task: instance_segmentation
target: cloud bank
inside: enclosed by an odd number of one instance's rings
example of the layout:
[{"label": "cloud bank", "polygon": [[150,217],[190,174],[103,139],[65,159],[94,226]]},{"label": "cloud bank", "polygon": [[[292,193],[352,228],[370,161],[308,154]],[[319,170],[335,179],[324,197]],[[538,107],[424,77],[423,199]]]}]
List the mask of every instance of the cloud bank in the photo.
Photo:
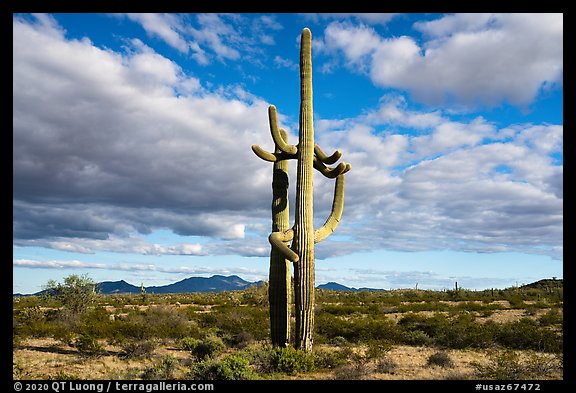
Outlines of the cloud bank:
[{"label": "cloud bank", "polygon": [[[267,256],[270,248],[265,240],[270,226],[271,168],[252,154],[251,143],[272,151],[268,127],[267,102],[237,86],[210,87],[136,38],[121,53],[96,46],[88,39],[70,39],[52,17],[39,15],[34,21],[14,17],[13,66],[13,222],[14,244],[90,253],[101,251],[166,255],[220,255]],[[409,109],[402,94],[385,94],[377,106],[348,119],[316,119],[317,141],[327,151],[340,148],[354,169],[347,176],[346,209],[336,236],[318,245],[317,257],[322,258],[375,249],[412,251],[447,249],[483,252],[512,251],[562,257],[563,171],[562,161],[563,125],[546,124],[494,124],[480,116],[464,121],[441,109]],[[562,73],[561,26],[552,14],[541,20],[489,14],[470,25],[459,14],[415,25],[428,40],[420,44],[408,37],[383,38],[367,25],[335,21],[324,32],[321,52],[343,56],[347,66],[356,66],[376,83],[404,89],[425,102],[441,102],[449,96],[464,104],[478,101],[491,106],[503,100],[520,105],[528,105],[546,84],[560,83]],[[191,27],[182,19],[165,15],[126,15],[154,36],[183,52],[207,55],[193,45],[230,62],[252,49],[235,41],[230,25],[220,23],[231,15],[210,23],[220,27],[211,33],[202,29],[203,15]],[[315,176],[315,209],[317,225],[321,225],[330,210],[333,183]],[[180,235],[206,238],[203,244],[183,241],[172,245],[149,244],[142,236],[164,228]],[[507,53],[488,70],[480,70],[475,60]],[[516,39],[536,40],[530,52]],[[259,27],[273,29],[273,20],[258,19]],[[466,49],[465,42],[476,42],[477,54]]]},{"label": "cloud bank", "polygon": [[413,27],[423,35],[420,42],[411,36],[383,37],[372,26],[364,24],[353,24],[348,21],[334,21],[326,28],[322,42],[317,45],[321,52],[337,58],[324,66],[332,70],[334,61],[341,60],[346,67],[366,74],[374,84],[387,88],[397,88],[408,92],[416,100],[431,105],[450,105],[461,108],[482,106],[493,107],[505,102],[514,105],[528,107],[541,91],[562,84],[563,72],[563,14],[456,14],[444,16],[439,19],[415,23]]}]

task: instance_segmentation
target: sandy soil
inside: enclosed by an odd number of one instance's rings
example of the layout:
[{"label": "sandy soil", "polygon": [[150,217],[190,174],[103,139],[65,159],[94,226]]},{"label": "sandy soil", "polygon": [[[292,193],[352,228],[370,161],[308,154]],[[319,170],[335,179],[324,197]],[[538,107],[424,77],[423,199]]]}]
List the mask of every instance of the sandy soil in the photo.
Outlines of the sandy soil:
[{"label": "sandy soil", "polygon": [[[190,356],[188,352],[171,347],[157,347],[152,358],[134,359],[125,359],[118,356],[120,349],[112,346],[104,346],[107,353],[96,357],[83,357],[74,349],[52,339],[25,339],[17,350],[13,350],[13,379],[60,379],[71,376],[82,379],[97,379],[128,380],[141,379],[146,370],[151,368],[167,355],[175,357],[179,363],[173,375],[175,379],[185,379],[190,363]],[[353,367],[345,366],[331,370],[290,377],[290,379],[298,379],[302,377],[309,379],[368,379],[415,380],[478,379],[472,363],[476,362],[484,364],[488,361],[487,350],[446,350],[454,365],[450,367],[431,366],[427,365],[428,357],[439,350],[434,348],[399,345],[394,347],[386,356],[394,365],[393,369],[382,372],[375,363],[362,364],[355,374]],[[562,375],[557,375],[555,379],[561,379]],[[553,356],[545,354],[538,354],[542,356]]]}]

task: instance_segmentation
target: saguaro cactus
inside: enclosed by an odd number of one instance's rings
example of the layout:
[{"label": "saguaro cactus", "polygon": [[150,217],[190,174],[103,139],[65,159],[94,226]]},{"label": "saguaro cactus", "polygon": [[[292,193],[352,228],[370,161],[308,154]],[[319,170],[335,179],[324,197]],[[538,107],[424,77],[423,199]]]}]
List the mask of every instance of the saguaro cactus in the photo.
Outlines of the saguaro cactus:
[{"label": "saguaro cactus", "polygon": [[[269,285],[269,293],[271,338],[273,346],[285,347],[289,342],[290,338],[291,294],[291,282],[290,263],[278,249],[272,248],[270,256]],[[288,160],[278,160],[273,166],[272,191],[273,189],[272,210],[272,232],[284,232],[290,228],[289,219],[288,186],[289,188],[288,171]],[[286,130],[280,130],[281,136],[284,141],[288,140]],[[275,153],[281,153],[280,149],[276,147]]]},{"label": "saguaro cactus", "polygon": [[[310,30],[306,28],[302,31],[300,57],[300,91],[301,97],[298,145],[290,145],[278,127],[277,115],[275,106],[269,106],[269,118],[271,134],[275,144],[275,153],[268,153],[256,145],[251,146],[255,154],[264,160],[275,163],[274,175],[283,171],[276,172],[276,166],[289,159],[297,159],[297,170],[295,223],[293,227],[284,229],[273,222],[273,230],[268,239],[272,246],[270,276],[270,300],[274,299],[275,303],[270,303],[272,338],[274,344],[279,345],[283,340],[277,340],[286,328],[282,318],[289,315],[284,306],[277,302],[282,287],[288,278],[282,275],[290,270],[280,268],[283,264],[278,261],[283,258],[294,263],[295,270],[294,274],[295,306],[296,315],[295,346],[308,351],[312,350],[314,323],[314,307],[315,303],[314,292],[315,275],[314,264],[314,245],[328,237],[336,228],[341,218],[344,200],[344,174],[351,169],[351,165],[343,162],[332,168],[326,166],[337,162],[343,154],[338,150],[328,157],[314,142],[312,77],[312,39]],[[315,231],[313,227],[313,167],[327,177],[336,179],[331,213],[323,226]],[[281,213],[287,215],[288,202],[287,195],[284,199],[279,194],[274,194],[273,211],[275,206],[284,206],[276,197],[285,200],[285,209]],[[273,220],[283,220],[273,214]]]}]

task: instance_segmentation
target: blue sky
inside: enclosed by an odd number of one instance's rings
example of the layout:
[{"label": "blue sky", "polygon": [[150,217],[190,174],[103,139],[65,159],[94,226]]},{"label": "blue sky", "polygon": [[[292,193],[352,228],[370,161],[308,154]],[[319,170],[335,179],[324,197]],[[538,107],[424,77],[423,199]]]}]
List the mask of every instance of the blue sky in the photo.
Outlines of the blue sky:
[{"label": "blue sky", "polygon": [[[289,141],[297,141],[299,108],[299,35],[305,26],[313,33],[313,75],[316,142],[326,151],[340,150],[353,169],[347,174],[344,215],[336,233],[316,247],[316,284],[334,281],[354,287],[445,289],[458,285],[469,289],[500,288],[563,275],[563,17],[549,14],[15,14],[13,22],[13,290],[22,293],[35,293],[50,279],[86,273],[97,281],[124,279],[132,284],[163,285],[191,276],[236,275],[250,281],[267,279],[271,206],[271,165],[257,158],[249,148],[253,143],[272,151],[267,115],[268,105],[277,106],[280,125],[289,132]],[[315,174],[314,224],[321,225],[330,212],[333,182]],[[293,213],[295,165],[292,161],[290,195]]]}]

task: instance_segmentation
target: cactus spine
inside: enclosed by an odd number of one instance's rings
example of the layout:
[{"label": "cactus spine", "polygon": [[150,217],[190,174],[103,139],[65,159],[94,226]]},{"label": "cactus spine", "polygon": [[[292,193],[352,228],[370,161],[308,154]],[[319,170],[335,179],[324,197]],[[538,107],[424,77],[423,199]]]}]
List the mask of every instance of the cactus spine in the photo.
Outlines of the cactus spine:
[{"label": "cactus spine", "polygon": [[[342,153],[338,150],[330,156],[326,155],[314,141],[312,78],[312,39],[310,30],[306,28],[302,31],[300,57],[300,93],[301,97],[298,145],[289,145],[282,129],[278,128],[277,114],[274,106],[269,107],[270,130],[275,144],[275,153],[268,153],[256,145],[251,146],[254,153],[263,160],[275,163],[273,179],[273,231],[268,239],[272,245],[270,275],[270,308],[272,341],[274,345],[285,345],[284,338],[289,337],[289,308],[290,304],[289,283],[289,261],[295,263],[294,281],[296,322],[295,337],[295,347],[311,352],[313,341],[315,296],[314,244],[326,239],[338,226],[343,211],[344,197],[344,174],[351,169],[351,165],[343,162],[332,168],[325,166],[338,162]],[[323,226],[315,231],[313,227],[313,169],[317,170],[327,177],[336,179],[331,213]],[[286,189],[287,187],[287,169],[280,169],[280,163],[290,159],[297,159],[297,169],[295,225],[288,229],[288,199],[284,189],[279,180],[286,172]],[[285,298],[287,303],[279,303]]]}]

